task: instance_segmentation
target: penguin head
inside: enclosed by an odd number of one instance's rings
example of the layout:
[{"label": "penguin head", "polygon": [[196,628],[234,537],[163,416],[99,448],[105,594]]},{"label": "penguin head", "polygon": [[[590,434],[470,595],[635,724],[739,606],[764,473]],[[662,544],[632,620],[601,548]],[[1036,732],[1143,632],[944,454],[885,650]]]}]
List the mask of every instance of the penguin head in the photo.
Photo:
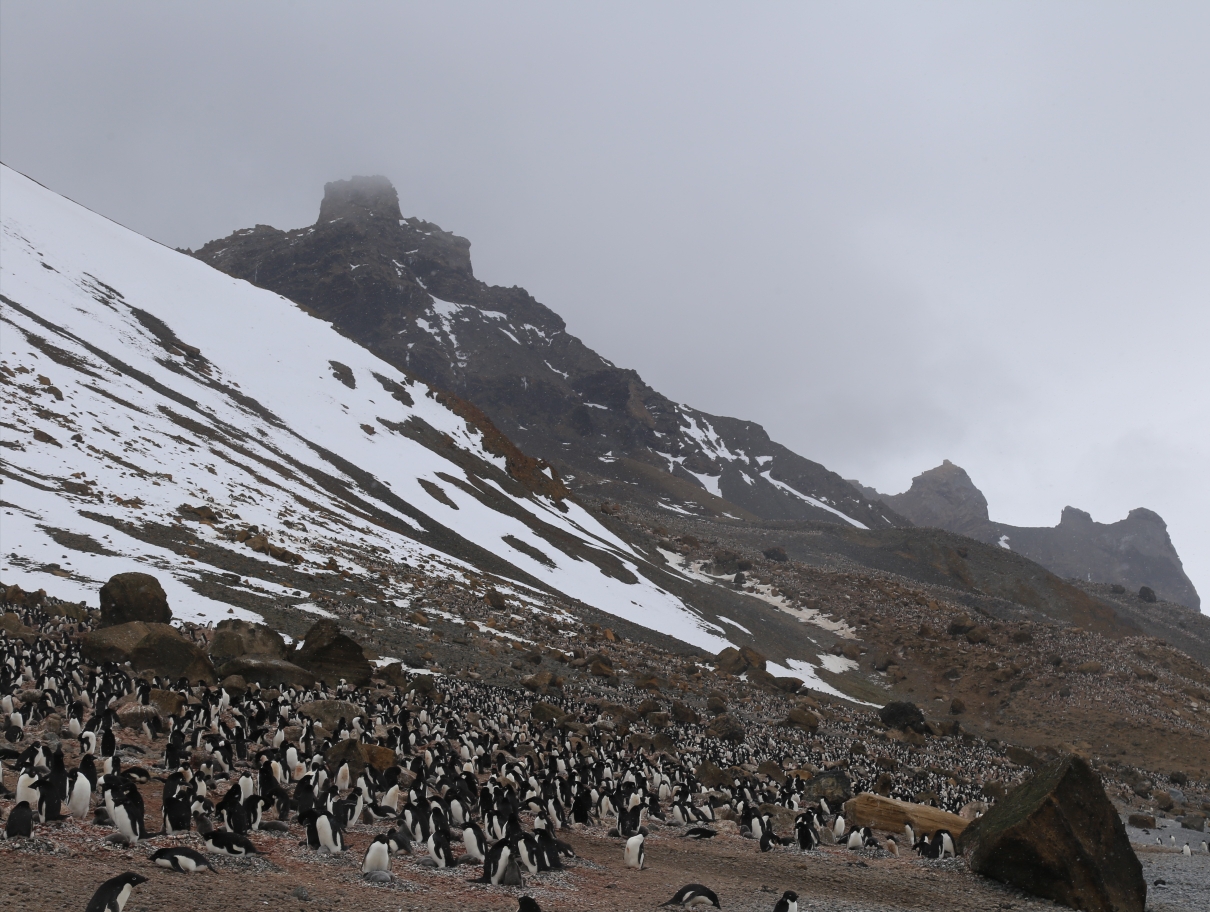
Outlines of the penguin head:
[{"label": "penguin head", "polygon": [[540,906],[534,898],[529,896],[524,896],[519,899],[519,904],[517,912],[541,912]]}]

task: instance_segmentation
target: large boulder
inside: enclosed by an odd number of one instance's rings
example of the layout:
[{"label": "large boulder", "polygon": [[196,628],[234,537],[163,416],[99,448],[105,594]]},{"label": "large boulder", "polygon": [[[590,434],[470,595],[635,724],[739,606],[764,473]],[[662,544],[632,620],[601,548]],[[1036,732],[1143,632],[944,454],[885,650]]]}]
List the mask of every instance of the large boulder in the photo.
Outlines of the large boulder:
[{"label": "large boulder", "polygon": [[174,680],[183,678],[192,684],[201,681],[208,685],[217,684],[218,680],[214,666],[202,648],[182,635],[174,628],[166,624],[147,624],[148,632],[136,645],[130,653],[128,660],[133,668],[142,675],[159,675]]},{"label": "large boulder", "polygon": [[721,768],[709,760],[704,760],[695,771],[695,776],[702,785],[709,789],[719,789],[728,787],[732,784],[731,779]]},{"label": "large boulder", "polygon": [[114,575],[100,590],[101,627],[106,627],[138,621],[149,623],[167,624],[172,618],[166,595],[158,580],[149,574],[138,572],[129,572]]},{"label": "large boulder", "polygon": [[294,663],[312,672],[318,679],[333,685],[342,679],[352,685],[359,686],[368,684],[371,678],[372,667],[361,646],[342,632],[333,620],[321,619],[312,626],[305,636],[303,646],[290,658]]},{"label": "large boulder", "polygon": [[318,700],[300,704],[298,708],[299,712],[313,719],[321,725],[326,732],[333,732],[337,724],[342,718],[349,724],[356,717],[364,715],[361,709],[354,704],[346,701],[334,700]]},{"label": "large boulder", "polygon": [[325,759],[331,769],[336,770],[345,762],[349,763],[351,771],[356,775],[368,765],[381,772],[393,766],[396,761],[395,751],[379,745],[360,742],[352,739],[344,739],[326,751]]},{"label": "large boulder", "polygon": [[821,721],[820,717],[810,710],[801,706],[795,706],[789,710],[787,718],[778,724],[784,727],[796,727],[809,732],[813,732],[817,730]]},{"label": "large boulder", "polygon": [[924,716],[922,712],[913,702],[892,702],[881,708],[878,712],[880,720],[889,728],[894,729],[920,731],[924,728]]},{"label": "large boulder", "polygon": [[247,655],[265,656],[278,659],[287,659],[288,649],[281,635],[266,625],[231,618],[222,621],[218,624],[210,643],[209,651],[211,659],[217,667],[233,659]]},{"label": "large boulder", "polygon": [[81,643],[81,654],[83,659],[94,664],[109,662],[121,664],[128,661],[131,653],[150,630],[147,624],[138,621],[86,632],[83,636]]},{"label": "large boulder", "polygon": [[1030,893],[1087,912],[1144,912],[1147,890],[1140,862],[1131,847],[1126,829],[1101,784],[1100,778],[1081,757],[1071,756],[1050,763],[1000,801],[961,835],[960,845],[973,871],[1012,885]]},{"label": "large boulder", "polygon": [[717,716],[709,722],[705,729],[705,735],[737,744],[744,742],[746,735],[743,726],[734,716],[726,713]]},{"label": "large boulder", "polygon": [[840,770],[832,770],[820,774],[806,781],[803,785],[802,796],[809,802],[817,801],[822,798],[827,801],[831,808],[836,809],[853,795],[851,782],[847,774]]},{"label": "large boulder", "polygon": [[265,688],[274,688],[284,685],[299,688],[310,688],[316,684],[316,675],[309,671],[284,659],[261,655],[250,655],[246,654],[229,660],[218,666],[217,673],[224,679],[231,676],[238,676],[248,683],[256,683]]}]

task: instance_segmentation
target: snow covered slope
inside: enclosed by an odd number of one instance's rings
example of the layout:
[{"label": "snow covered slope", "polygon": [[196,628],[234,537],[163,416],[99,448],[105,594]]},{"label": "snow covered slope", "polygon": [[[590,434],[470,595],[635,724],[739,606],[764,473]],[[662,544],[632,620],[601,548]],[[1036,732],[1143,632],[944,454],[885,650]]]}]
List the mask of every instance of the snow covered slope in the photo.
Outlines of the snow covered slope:
[{"label": "snow covered slope", "polygon": [[[578,505],[520,485],[484,434],[442,403],[431,389],[387,364],[288,301],[148,240],[5,168],[2,173],[3,233],[0,320],[0,472],[0,580],[94,603],[98,586],[110,575],[142,566],[161,577],[177,615],[195,620],[233,613],[203,583],[224,573],[181,548],[173,532],[187,524],[191,535],[254,565],[365,571],[341,556],[353,551],[521,594],[553,591],[709,650],[727,645],[722,633],[648,578],[659,573]],[[252,569],[227,583],[267,597],[299,596]]]}]

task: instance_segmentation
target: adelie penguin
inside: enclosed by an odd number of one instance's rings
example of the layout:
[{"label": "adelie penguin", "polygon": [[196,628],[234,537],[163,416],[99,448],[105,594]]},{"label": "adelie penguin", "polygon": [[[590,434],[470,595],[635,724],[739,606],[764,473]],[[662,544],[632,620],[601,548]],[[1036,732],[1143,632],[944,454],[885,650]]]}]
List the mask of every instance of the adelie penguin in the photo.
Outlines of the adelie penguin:
[{"label": "adelie penguin", "polygon": [[5,827],[6,838],[32,838],[33,819],[34,815],[28,801],[20,801],[11,811]]},{"label": "adelie penguin", "polygon": [[[388,835],[383,834],[376,837],[368,846],[364,856],[361,870],[364,875],[373,880],[389,880],[391,864],[389,840]],[[381,875],[385,875],[384,879]]]},{"label": "adelie penguin", "polygon": [[519,898],[519,904],[517,912],[543,912],[535,899],[529,896],[524,896]]},{"label": "adelie penguin", "polygon": [[102,883],[96,891],[87,906],[85,912],[121,912],[129,898],[134,887],[147,881],[147,878],[132,872],[126,872]]},{"label": "adelie penguin", "polygon": [[704,827],[692,827],[684,833],[682,838],[687,838],[697,840],[712,838],[717,835],[717,831]]},{"label": "adelie penguin", "polygon": [[212,830],[202,837],[207,851],[213,854],[222,854],[234,856],[242,856],[260,853],[253,844],[243,835],[217,830]]},{"label": "adelie penguin", "polygon": [[794,891],[789,890],[784,892],[782,896],[774,906],[773,912],[798,912],[798,894]]},{"label": "adelie penguin", "polygon": [[645,864],[645,837],[640,833],[629,838],[626,843],[624,849],[624,859],[626,866],[638,870],[642,870]]},{"label": "adelie penguin", "polygon": [[713,890],[701,884],[694,883],[683,886],[670,900],[661,904],[661,907],[678,906],[690,909],[703,909],[709,906],[716,908],[721,908],[717,895]]},{"label": "adelie penguin", "polygon": [[182,846],[175,846],[157,850],[150,858],[153,863],[180,873],[192,873],[203,868],[214,870],[207,859],[200,853],[190,848]]}]

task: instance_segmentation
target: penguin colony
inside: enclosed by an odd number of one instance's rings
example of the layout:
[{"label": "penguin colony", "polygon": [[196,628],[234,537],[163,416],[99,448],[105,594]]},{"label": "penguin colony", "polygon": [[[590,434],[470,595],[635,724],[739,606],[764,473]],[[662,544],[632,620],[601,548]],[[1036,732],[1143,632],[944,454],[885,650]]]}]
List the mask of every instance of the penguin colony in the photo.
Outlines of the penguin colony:
[{"label": "penguin colony", "polygon": [[[29,839],[70,817],[127,846],[148,845],[148,862],[181,875],[212,871],[214,856],[258,856],[258,834],[293,833],[317,854],[338,855],[347,851],[345,832],[358,822],[381,827],[364,851],[359,871],[369,882],[390,883],[393,859],[403,854],[430,868],[466,867],[469,881],[522,888],[532,876],[560,869],[575,853],[559,832],[572,825],[604,825],[619,844],[619,867],[641,872],[646,865],[648,826],[653,817],[688,839],[711,839],[718,819],[734,820],[760,851],[812,851],[822,844],[839,844],[855,851],[899,854],[897,838],[879,838],[868,828],[852,827],[823,800],[808,799],[803,779],[733,776],[729,785],[707,789],[693,771],[705,759],[721,768],[744,769],[787,750],[771,737],[735,746],[687,732],[679,753],[644,753],[589,726],[544,729],[529,717],[527,693],[448,678],[441,703],[405,691],[361,690],[345,686],[249,691],[234,697],[222,689],[179,681],[135,679],[116,666],[85,666],[63,622],[26,607],[21,620],[41,634],[31,644],[0,631],[0,700],[5,722],[0,758],[0,802],[6,839]],[[154,691],[176,692],[187,702],[177,715],[148,714],[138,730],[152,750],[125,746],[116,708],[120,700],[150,706]],[[324,759],[348,739],[389,750],[394,762],[382,769]],[[120,910],[144,877],[130,872],[101,884],[87,909]],[[923,858],[951,858],[956,850],[949,832],[914,835],[909,829],[899,838]],[[349,701],[358,711],[326,729],[306,711],[310,702],[329,699]],[[688,884],[662,905],[721,909],[718,896],[705,884]],[[57,738],[27,739],[25,730],[53,713],[63,720]],[[161,819],[146,820],[143,793],[150,788],[161,792]],[[776,833],[770,803],[793,812],[793,831]],[[972,795],[952,780],[938,803],[952,807]],[[156,846],[157,837],[195,833],[195,845]],[[598,707],[563,700],[562,707],[586,720]],[[825,763],[841,746],[818,741],[813,760]],[[774,909],[797,912],[798,895],[786,890]],[[77,761],[69,770],[62,741],[75,740]],[[523,896],[520,909],[538,911],[536,900]]]}]

